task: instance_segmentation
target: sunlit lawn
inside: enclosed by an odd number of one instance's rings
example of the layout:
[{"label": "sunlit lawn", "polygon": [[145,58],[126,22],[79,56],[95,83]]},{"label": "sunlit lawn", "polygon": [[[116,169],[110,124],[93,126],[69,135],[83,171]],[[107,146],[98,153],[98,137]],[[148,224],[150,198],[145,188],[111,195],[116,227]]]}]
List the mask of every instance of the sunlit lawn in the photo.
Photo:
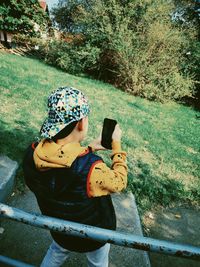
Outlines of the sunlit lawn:
[{"label": "sunlit lawn", "polygon": [[[90,100],[92,111],[90,117],[89,135],[85,143],[86,144],[99,135],[104,117],[117,119],[123,131],[123,149],[128,152],[129,178],[129,190],[132,190],[142,211],[157,204],[166,205],[176,201],[187,201],[198,205],[200,200],[200,126],[199,113],[191,108],[175,103],[160,104],[132,96],[117,89],[110,85],[84,77],[78,77],[70,75],[37,60],[4,53],[0,53],[0,89],[1,93],[0,118],[0,130],[1,134],[0,143],[1,154],[5,154],[21,163],[26,146],[38,137],[41,124],[46,116],[46,101],[50,92],[60,86],[66,85],[76,87],[84,92]],[[17,175],[18,187],[23,186],[23,175],[20,167]],[[108,165],[110,162],[107,152],[101,152]]]}]

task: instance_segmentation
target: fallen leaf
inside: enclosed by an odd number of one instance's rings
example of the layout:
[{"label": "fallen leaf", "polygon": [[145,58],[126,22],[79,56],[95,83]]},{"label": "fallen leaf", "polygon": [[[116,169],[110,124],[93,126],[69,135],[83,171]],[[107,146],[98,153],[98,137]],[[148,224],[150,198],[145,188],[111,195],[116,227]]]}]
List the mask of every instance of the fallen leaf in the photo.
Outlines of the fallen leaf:
[{"label": "fallen leaf", "polygon": [[186,150],[190,153],[195,154],[199,153],[196,151],[192,148],[191,147],[187,147],[187,149]]},{"label": "fallen leaf", "polygon": [[149,218],[153,220],[154,219],[154,215],[150,212],[149,211],[148,216]]},{"label": "fallen leaf", "polygon": [[2,227],[0,227],[0,234],[4,234],[2,233],[6,230]]}]

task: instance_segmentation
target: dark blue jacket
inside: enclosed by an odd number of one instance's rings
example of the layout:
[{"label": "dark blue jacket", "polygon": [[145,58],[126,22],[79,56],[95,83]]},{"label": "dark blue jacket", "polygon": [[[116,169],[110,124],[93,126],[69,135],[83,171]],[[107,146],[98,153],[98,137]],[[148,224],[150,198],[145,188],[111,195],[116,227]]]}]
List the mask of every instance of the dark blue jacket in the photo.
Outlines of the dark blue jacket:
[{"label": "dark blue jacket", "polygon": [[[110,196],[95,197],[91,198],[87,196],[87,178],[92,164],[101,158],[90,151],[87,154],[77,157],[70,168],[65,168],[51,169],[43,172],[36,169],[33,158],[34,147],[30,146],[25,155],[23,163],[24,174],[26,183],[32,192],[33,191],[37,199],[42,214],[49,216],[63,219],[103,228],[115,230],[116,228],[116,219],[112,201]],[[104,243],[66,235],[67,234],[58,233],[51,231],[51,235],[56,242],[63,247],[69,250],[80,252],[86,252],[95,250],[104,245]]]}]

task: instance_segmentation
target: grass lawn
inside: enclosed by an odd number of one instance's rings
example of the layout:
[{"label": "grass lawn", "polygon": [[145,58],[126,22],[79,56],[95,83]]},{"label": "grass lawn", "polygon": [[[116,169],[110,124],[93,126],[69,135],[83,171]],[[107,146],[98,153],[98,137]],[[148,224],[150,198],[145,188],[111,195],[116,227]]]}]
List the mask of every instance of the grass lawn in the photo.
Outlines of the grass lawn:
[{"label": "grass lawn", "polygon": [[[0,153],[7,155],[21,164],[25,148],[39,136],[39,129],[46,115],[46,100],[50,92],[60,86],[67,85],[76,87],[84,92],[90,100],[92,111],[90,115],[89,136],[85,142],[86,144],[99,135],[104,117],[117,119],[123,131],[123,149],[128,152],[129,180],[128,190],[132,190],[135,195],[141,213],[158,205],[166,205],[179,202],[188,202],[196,205],[200,205],[200,113],[188,107],[174,103],[160,104],[132,96],[117,89],[110,85],[84,77],[78,77],[68,74],[49,66],[38,60],[8,54],[0,52],[0,89],[1,93],[0,118]],[[17,188],[23,188],[23,174],[20,166],[17,176]],[[110,165],[109,152],[100,152],[107,163]]]}]

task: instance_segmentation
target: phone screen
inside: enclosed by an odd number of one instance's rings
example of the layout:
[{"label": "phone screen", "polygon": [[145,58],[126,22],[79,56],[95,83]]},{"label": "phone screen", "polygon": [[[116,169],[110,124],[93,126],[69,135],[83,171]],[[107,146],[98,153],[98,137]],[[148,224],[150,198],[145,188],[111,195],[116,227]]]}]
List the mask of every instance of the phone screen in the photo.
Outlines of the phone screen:
[{"label": "phone screen", "polygon": [[112,135],[114,130],[117,123],[117,121],[112,119],[105,118],[103,124],[102,136],[101,141],[101,145],[106,148],[108,149],[112,149]]}]

